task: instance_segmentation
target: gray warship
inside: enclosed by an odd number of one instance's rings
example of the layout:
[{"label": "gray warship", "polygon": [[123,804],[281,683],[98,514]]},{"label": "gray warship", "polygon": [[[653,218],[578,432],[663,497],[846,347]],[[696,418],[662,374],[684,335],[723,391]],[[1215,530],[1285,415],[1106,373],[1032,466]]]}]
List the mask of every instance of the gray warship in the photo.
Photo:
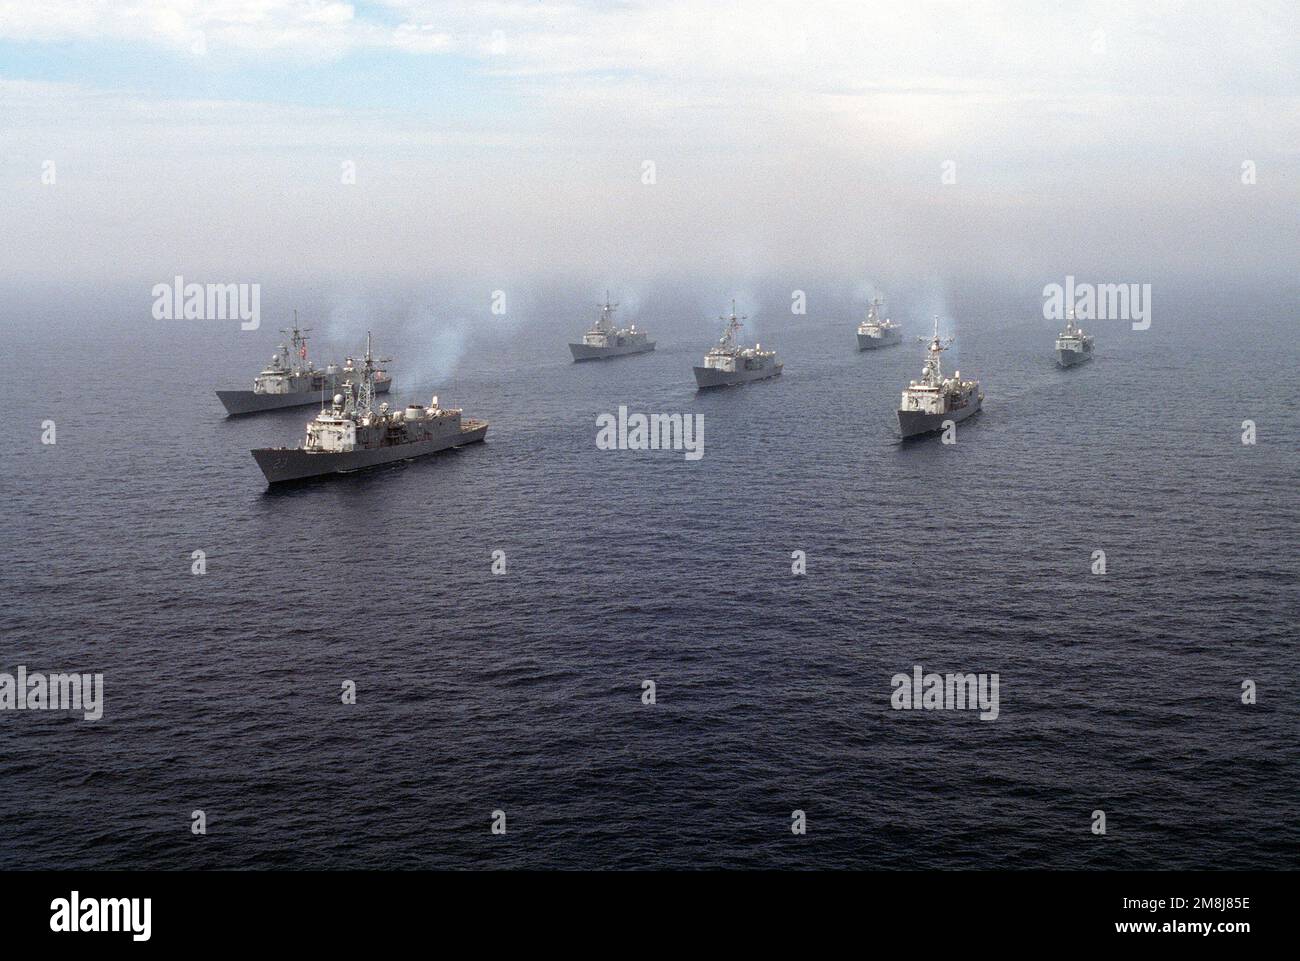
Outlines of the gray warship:
[{"label": "gray warship", "polygon": [[487,421],[462,420],[462,410],[440,408],[436,394],[428,407],[412,403],[403,409],[391,408],[385,402],[374,408],[377,372],[368,334],[366,353],[358,371],[359,382],[345,381],[342,388],[308,425],[304,445],[294,448],[262,448],[251,452],[270,484],[359,470],[401,460],[409,459],[484,440],[488,427]]},{"label": "gray warship", "polygon": [[613,311],[619,304],[610,304],[607,290],[605,303],[599,306],[600,314],[593,327],[584,334],[583,343],[569,343],[574,362],[603,359],[655,350],[655,342],[649,341],[646,332],[637,330],[635,323],[630,328],[616,329],[613,320]]},{"label": "gray warship", "polygon": [[869,306],[866,320],[857,327],[857,342],[859,350],[875,349],[900,344],[902,339],[901,331],[898,325],[888,318],[881,320],[880,309],[883,305],[882,301],[877,297]]},{"label": "gray warship", "polygon": [[[962,381],[959,370],[950,378],[944,378],[941,367],[941,353],[951,345],[953,338],[941,339],[938,333],[938,318],[936,317],[933,337],[928,341],[927,354],[920,381],[913,380],[902,393],[898,417],[902,436],[906,438],[941,430],[945,421],[959,422],[980,411],[984,397],[978,381]],[[926,343],[925,338],[917,338],[922,343]]]},{"label": "gray warship", "polygon": [[[332,394],[348,379],[356,379],[358,374],[354,360],[348,357],[343,365],[330,364],[322,369],[307,360],[307,334],[312,328],[298,328],[295,314],[295,324],[280,331],[291,339],[289,345],[281,344],[269,364],[255,379],[252,390],[216,390],[217,395],[230,416],[318,403],[326,393]],[[375,390],[379,393],[387,392],[391,386],[391,378],[386,371],[375,371]]]},{"label": "gray warship", "polygon": [[1065,330],[1059,334],[1055,344],[1058,363],[1063,369],[1087,362],[1093,358],[1093,336],[1087,334],[1075,323],[1075,309],[1070,308]]},{"label": "gray warship", "polygon": [[719,342],[705,354],[704,365],[693,367],[698,389],[736,385],[777,376],[783,372],[783,364],[775,351],[763,350],[760,343],[751,348],[743,348],[737,343],[736,334],[746,317],[735,314],[735,303],[733,299],[731,315],[718,318],[727,322]]}]

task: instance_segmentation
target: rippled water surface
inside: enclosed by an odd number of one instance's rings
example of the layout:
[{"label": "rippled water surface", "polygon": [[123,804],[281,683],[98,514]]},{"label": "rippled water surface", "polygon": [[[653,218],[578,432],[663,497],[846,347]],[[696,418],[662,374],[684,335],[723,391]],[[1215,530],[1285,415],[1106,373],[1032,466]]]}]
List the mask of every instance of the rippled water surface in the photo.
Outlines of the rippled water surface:
[{"label": "rippled water surface", "polygon": [[[952,360],[985,386],[986,409],[959,429],[957,445],[898,441],[893,413],[900,387],[920,372],[922,319],[908,319],[906,345],[872,354],[854,352],[855,303],[790,317],[778,297],[751,325],[786,361],[780,380],[697,395],[689,369],[712,340],[725,293],[706,308],[645,299],[637,317],[661,342],[654,354],[599,364],[571,365],[564,345],[591,317],[550,307],[519,327],[370,326],[395,361],[397,399],[426,401],[430,389],[492,424],[486,444],[380,470],[268,492],[248,448],[297,442],[311,407],[228,421],[211,390],[245,383],[275,347],[274,321],[252,334],[222,324],[127,322],[109,310],[100,330],[56,307],[9,318],[8,427],[3,453],[2,669],[103,671],[107,708],[97,724],[52,713],[0,713],[0,855],[8,867],[930,867],[1295,867],[1297,863],[1297,482],[1294,317],[1266,309],[1229,331],[1210,307],[1136,333],[1124,323],[1097,324],[1097,361],[1074,371],[1054,368],[1051,324],[1027,309],[1020,320],[970,307]],[[918,664],[935,671],[998,672],[1001,714],[891,711],[889,678]],[[703,413],[706,456],[596,450],[595,417],[622,404],[635,411]],[[321,354],[356,345],[321,323]],[[807,811],[808,835],[791,835],[791,810]],[[791,551],[807,551],[807,576],[791,576]],[[1258,445],[1239,442],[1244,418],[1258,422]],[[57,422],[57,445],[38,443],[43,419]],[[192,550],[207,551],[207,575],[190,574]],[[488,832],[495,809],[507,812],[507,836]],[[1240,704],[1245,678],[1258,684],[1259,704]],[[1092,551],[1106,551],[1108,574],[1090,574]],[[343,680],[356,681],[357,705],[339,703]],[[657,705],[641,704],[643,679],[657,682]],[[1095,809],[1107,811],[1107,836],[1090,833]],[[207,813],[207,837],[188,830],[196,809]],[[491,574],[492,551],[506,552],[506,574]]]}]

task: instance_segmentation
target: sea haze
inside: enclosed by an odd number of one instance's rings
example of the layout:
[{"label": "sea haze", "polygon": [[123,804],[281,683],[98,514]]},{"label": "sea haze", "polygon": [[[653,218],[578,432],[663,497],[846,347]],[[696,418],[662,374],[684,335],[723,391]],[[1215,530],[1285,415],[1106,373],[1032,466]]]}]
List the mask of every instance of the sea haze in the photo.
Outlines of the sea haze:
[{"label": "sea haze", "polygon": [[[0,862],[10,868],[997,868],[1295,868],[1300,851],[1297,659],[1297,418],[1295,296],[1156,284],[1151,329],[1095,321],[1096,362],[1057,370],[1040,287],[1064,276],[1018,285],[959,282],[883,290],[907,334],[903,347],[858,354],[853,335],[872,288],[861,280],[566,282],[286,290],[265,284],[261,330],[243,333],[235,321],[153,321],[148,288],[5,295],[7,438],[0,453],[4,544],[0,670],[103,672],[106,709],[98,723],[51,712],[0,713]],[[213,389],[250,385],[296,307],[321,361],[359,350],[368,327],[396,376],[395,402],[441,400],[491,422],[486,444],[364,473],[269,491],[248,449],[300,442],[311,407],[228,421]],[[934,312],[958,339],[948,363],[984,384],[985,410],[959,428],[957,445],[899,441],[894,411]],[[691,375],[735,296],[754,336],[783,356],[782,378],[698,395]],[[704,415],[704,457],[596,449],[596,417],[623,404],[633,411]],[[999,673],[1000,713],[891,710],[892,675],[924,670]],[[659,344],[652,355],[574,366],[565,345],[591,323],[605,287]],[[808,313],[791,314],[791,289],[806,290]],[[790,833],[792,810],[807,812],[807,836]],[[794,550],[807,552],[807,576],[790,575]],[[506,811],[508,834],[490,834],[492,811]],[[191,551],[206,551],[207,574],[191,575]],[[1094,550],[1106,551],[1108,574],[1089,573]],[[56,421],[57,445],[39,443],[44,420]],[[1257,422],[1258,444],[1241,444],[1244,419]],[[1240,703],[1244,679],[1257,683],[1258,704]],[[190,833],[194,810],[206,812],[207,836]],[[642,705],[643,680],[656,681],[657,704]],[[357,704],[340,703],[343,681],[356,682]],[[1090,831],[1097,809],[1107,812],[1107,836]],[[505,290],[505,315],[489,310],[496,286]],[[506,552],[506,574],[490,571],[495,550]]]}]

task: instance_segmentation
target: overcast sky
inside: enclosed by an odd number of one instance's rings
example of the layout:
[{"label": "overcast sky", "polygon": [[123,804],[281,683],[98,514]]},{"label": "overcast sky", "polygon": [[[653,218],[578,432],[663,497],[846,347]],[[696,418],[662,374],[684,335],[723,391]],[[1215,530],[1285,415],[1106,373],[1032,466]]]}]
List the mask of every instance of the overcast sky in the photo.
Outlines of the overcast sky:
[{"label": "overcast sky", "polygon": [[[956,272],[1137,281],[1170,271],[1211,276],[1294,277],[1300,203],[1300,18],[1293,3],[715,3],[295,2],[291,0],[125,0],[121,2],[0,0],[0,204],[7,240],[0,278],[255,280],[270,275],[385,278],[472,273],[769,273],[794,268],[883,277]],[[1244,163],[1254,164],[1257,183],[1242,183]]]}]

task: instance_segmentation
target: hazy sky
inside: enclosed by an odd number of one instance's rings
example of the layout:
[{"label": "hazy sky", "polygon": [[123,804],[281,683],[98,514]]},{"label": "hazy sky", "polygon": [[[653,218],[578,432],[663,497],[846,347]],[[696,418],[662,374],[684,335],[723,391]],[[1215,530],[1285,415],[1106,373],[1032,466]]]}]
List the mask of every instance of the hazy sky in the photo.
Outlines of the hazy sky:
[{"label": "hazy sky", "polygon": [[[1214,277],[1294,278],[1300,190],[1300,22],[1295,3],[717,3],[295,2],[291,0],[124,0],[120,2],[0,0],[0,206],[7,242],[0,278],[245,280],[268,276],[406,278],[450,274],[639,273],[754,274],[813,269],[886,278],[957,272],[1054,279],[1068,272],[1113,281],[1141,281],[1167,271]],[[1254,163],[1257,183],[1242,183],[1245,162]]]}]

